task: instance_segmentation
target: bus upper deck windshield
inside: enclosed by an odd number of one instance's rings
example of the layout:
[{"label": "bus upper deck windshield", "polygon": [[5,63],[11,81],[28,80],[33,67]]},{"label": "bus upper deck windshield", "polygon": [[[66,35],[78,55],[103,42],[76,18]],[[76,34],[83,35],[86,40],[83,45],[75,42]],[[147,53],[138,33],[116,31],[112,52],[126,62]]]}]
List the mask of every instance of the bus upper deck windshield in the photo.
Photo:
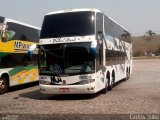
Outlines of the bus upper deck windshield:
[{"label": "bus upper deck windshield", "polygon": [[71,12],[67,13],[53,14],[45,16],[40,37],[41,39],[46,38],[53,38],[62,37],[79,36],[83,36],[90,35],[94,34],[94,24],[95,12],[87,11],[82,11],[80,12]]}]

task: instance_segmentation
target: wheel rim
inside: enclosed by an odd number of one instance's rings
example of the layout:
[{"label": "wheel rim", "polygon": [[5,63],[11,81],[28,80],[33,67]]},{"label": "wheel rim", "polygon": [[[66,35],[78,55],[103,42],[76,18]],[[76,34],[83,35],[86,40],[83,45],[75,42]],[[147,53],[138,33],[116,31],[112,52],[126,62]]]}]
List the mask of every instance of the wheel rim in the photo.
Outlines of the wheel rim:
[{"label": "wheel rim", "polygon": [[113,88],[114,83],[115,79],[114,75],[113,77],[112,75],[111,87]]},{"label": "wheel rim", "polygon": [[112,79],[111,85],[113,88],[114,80],[114,79]]},{"label": "wheel rim", "polygon": [[127,70],[127,81],[129,78],[129,72]]},{"label": "wheel rim", "polygon": [[106,81],[105,88],[107,90],[109,85],[108,82],[109,81]]}]

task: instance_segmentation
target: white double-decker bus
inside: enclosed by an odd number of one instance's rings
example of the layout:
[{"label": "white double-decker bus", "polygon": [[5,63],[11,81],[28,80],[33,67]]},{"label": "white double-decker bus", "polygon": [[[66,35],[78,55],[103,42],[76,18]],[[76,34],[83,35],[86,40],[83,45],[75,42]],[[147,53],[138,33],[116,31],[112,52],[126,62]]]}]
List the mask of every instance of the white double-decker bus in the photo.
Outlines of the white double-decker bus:
[{"label": "white double-decker bus", "polygon": [[39,77],[40,89],[42,94],[89,94],[96,93],[99,91],[107,92],[107,90],[111,90],[114,84],[120,80],[124,79],[128,79],[131,73],[132,63],[132,45],[130,37],[130,33],[120,25],[104,14],[100,11],[96,9],[68,9],[70,10],[65,10],[48,13],[44,18],[40,37],[39,46]]}]

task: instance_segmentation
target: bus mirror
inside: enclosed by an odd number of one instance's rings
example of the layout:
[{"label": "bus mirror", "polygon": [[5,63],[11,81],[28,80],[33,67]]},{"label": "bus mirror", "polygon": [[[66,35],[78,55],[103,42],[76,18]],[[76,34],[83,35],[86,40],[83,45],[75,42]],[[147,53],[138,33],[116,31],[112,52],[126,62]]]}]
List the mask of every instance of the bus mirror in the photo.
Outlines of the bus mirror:
[{"label": "bus mirror", "polygon": [[98,45],[101,45],[102,43],[102,36],[99,36],[98,34],[98,42],[97,40]]},{"label": "bus mirror", "polygon": [[33,44],[29,47],[28,52],[28,57],[31,62],[33,59],[33,53],[36,49],[37,48],[37,44]]},{"label": "bus mirror", "polygon": [[101,45],[103,40],[103,32],[102,31],[98,31],[97,36],[97,41],[98,45]]},{"label": "bus mirror", "polygon": [[90,54],[93,59],[97,58],[96,57],[96,48],[90,48]]}]

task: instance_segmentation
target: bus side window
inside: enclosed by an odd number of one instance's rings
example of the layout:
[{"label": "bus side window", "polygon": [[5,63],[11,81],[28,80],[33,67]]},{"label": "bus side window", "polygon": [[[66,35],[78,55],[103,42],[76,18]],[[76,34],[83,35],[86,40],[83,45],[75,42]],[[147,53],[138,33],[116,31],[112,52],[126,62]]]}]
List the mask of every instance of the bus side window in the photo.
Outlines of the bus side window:
[{"label": "bus side window", "polygon": [[8,68],[13,66],[11,55],[8,55],[1,58],[1,64],[0,65],[3,67]]},{"label": "bus side window", "polygon": [[28,56],[25,54],[23,58],[23,65],[26,66],[28,65],[29,59],[28,61]]},{"label": "bus side window", "polygon": [[103,31],[103,14],[101,13],[97,13],[96,18],[96,37],[97,41],[98,39],[102,39]]}]

